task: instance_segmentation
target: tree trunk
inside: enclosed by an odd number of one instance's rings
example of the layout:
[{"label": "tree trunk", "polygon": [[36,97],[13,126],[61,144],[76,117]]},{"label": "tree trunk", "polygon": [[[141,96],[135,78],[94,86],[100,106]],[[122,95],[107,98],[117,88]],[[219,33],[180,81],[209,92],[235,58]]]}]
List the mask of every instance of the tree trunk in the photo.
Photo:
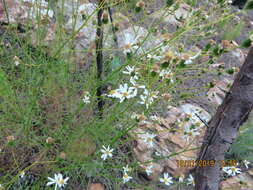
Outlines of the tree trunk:
[{"label": "tree trunk", "polygon": [[199,166],[195,168],[195,190],[218,190],[219,186],[221,165],[219,161],[224,160],[224,156],[230,147],[235,138],[236,138],[239,127],[247,120],[248,116],[252,109],[253,105],[253,46],[249,52],[245,62],[238,73],[230,90],[227,94],[222,104],[218,108],[217,112],[209,122],[209,126],[205,134],[203,143],[199,154],[198,160],[215,160],[215,166],[211,167],[201,167]]}]

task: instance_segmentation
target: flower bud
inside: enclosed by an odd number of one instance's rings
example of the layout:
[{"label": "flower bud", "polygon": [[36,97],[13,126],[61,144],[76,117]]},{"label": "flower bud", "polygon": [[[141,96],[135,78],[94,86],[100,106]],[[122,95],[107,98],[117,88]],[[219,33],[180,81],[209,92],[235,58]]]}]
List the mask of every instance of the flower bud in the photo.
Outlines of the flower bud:
[{"label": "flower bud", "polygon": [[144,1],[138,1],[136,4],[135,10],[136,12],[140,12],[145,6],[145,5]]},{"label": "flower bud", "polygon": [[15,139],[15,138],[12,134],[11,136],[7,136],[6,138],[8,142],[14,141]]},{"label": "flower bud", "polygon": [[109,16],[107,12],[104,12],[102,15],[102,20],[103,24],[107,24],[109,21],[108,16]]},{"label": "flower bud", "polygon": [[48,137],[46,140],[46,143],[50,144],[54,143],[54,139],[52,137]]}]

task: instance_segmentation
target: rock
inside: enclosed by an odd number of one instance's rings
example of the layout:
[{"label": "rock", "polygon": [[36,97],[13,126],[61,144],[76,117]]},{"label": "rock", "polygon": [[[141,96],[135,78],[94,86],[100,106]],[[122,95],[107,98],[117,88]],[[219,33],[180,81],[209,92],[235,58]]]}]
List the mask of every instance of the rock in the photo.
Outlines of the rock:
[{"label": "rock", "polygon": [[226,94],[229,90],[229,83],[230,85],[232,81],[228,80],[229,79],[226,79],[222,80],[216,83],[214,87],[209,89],[209,91],[207,93],[207,97],[209,101],[213,103],[216,107],[220,105],[225,97]]},{"label": "rock", "polygon": [[191,115],[191,122],[193,123],[197,123],[197,122],[199,123],[199,127],[203,127],[205,125],[200,119],[200,117],[203,121],[208,122],[211,118],[210,114],[208,112],[196,105],[190,104],[184,104],[180,106],[180,109],[186,114]]},{"label": "rock", "polygon": [[87,190],[105,190],[104,186],[100,183],[94,183],[90,184]]},{"label": "rock", "polygon": [[[155,13],[150,15],[151,18],[154,18],[158,20],[163,25],[167,25],[169,30],[169,32],[175,32],[177,28],[176,26],[180,26],[183,24],[178,20],[180,19],[184,20],[185,19],[190,15],[190,6],[184,3],[180,3],[178,9],[174,11],[171,11],[174,13],[172,14],[166,9],[161,9],[160,11],[156,11]],[[172,10],[171,8],[170,10]]]},{"label": "rock", "polygon": [[223,54],[221,56],[217,61],[218,62],[224,62],[225,64],[225,68],[239,67],[244,63],[245,57],[245,53],[240,49],[238,48],[234,50]]},{"label": "rock", "polygon": [[[133,149],[135,156],[140,163],[146,162],[152,160],[154,173],[147,177],[151,180],[156,180],[157,176],[161,175],[165,171],[169,173],[173,176],[177,176],[182,174],[186,174],[192,167],[179,167],[177,160],[195,160],[197,157],[197,152],[195,148],[201,145],[201,141],[206,127],[205,126],[194,113],[196,113],[202,120],[209,121],[211,117],[209,113],[196,105],[188,104],[184,104],[178,107],[174,107],[170,106],[166,118],[159,118],[160,123],[155,123],[151,121],[145,123],[145,125],[141,125],[136,129],[132,133],[136,140],[136,145]],[[190,126],[191,125],[196,125],[200,134],[200,135],[193,137],[189,139],[185,138],[184,130],[186,126]],[[153,147],[145,141],[143,135],[147,133],[152,133],[157,135],[153,141]],[[180,151],[188,146],[187,150],[183,152]],[[184,121],[189,116],[192,117],[188,120]],[[180,152],[180,154],[171,155],[177,152]],[[183,120],[182,124],[178,123]]]}]

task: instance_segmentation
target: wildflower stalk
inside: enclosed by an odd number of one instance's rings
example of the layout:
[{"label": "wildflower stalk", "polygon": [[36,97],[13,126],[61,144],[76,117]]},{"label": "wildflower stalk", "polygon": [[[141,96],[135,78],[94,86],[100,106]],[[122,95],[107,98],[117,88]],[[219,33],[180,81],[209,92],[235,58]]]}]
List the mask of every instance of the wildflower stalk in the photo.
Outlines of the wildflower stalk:
[{"label": "wildflower stalk", "polygon": [[4,8],[4,10],[6,14],[8,25],[10,23],[9,16],[7,8],[6,1],[4,0],[2,0]]},{"label": "wildflower stalk", "polygon": [[118,40],[116,34],[116,32],[114,24],[112,15],[112,11],[110,7],[108,7],[108,11],[111,24],[112,28],[113,36],[113,38],[116,48],[118,48]]},{"label": "wildflower stalk", "polygon": [[[103,4],[104,6],[104,0],[99,0],[98,6],[100,7],[100,8],[97,13],[97,22],[96,41],[96,55],[97,73],[97,79],[98,83],[102,82],[103,80],[103,72],[104,68],[103,63],[103,49],[102,51],[103,45],[103,27],[102,16],[104,9]],[[102,99],[102,84],[98,85],[96,95],[97,95],[98,105],[97,105],[98,107],[99,117],[102,117],[103,113],[103,108],[104,102]]]}]

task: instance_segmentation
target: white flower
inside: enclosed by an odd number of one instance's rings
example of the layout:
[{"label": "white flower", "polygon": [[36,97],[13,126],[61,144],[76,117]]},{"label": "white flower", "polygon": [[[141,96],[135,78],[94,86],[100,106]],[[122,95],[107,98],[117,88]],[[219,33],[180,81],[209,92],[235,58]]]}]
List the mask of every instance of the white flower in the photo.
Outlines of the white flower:
[{"label": "white flower", "polygon": [[25,176],[25,172],[23,171],[22,171],[19,176],[22,178]]},{"label": "white flower", "polygon": [[152,171],[153,165],[150,165],[146,167],[145,166],[145,171],[148,176],[152,173],[154,172]]},{"label": "white flower", "polygon": [[126,69],[126,71],[122,71],[123,73],[132,76],[130,78],[130,82],[132,85],[136,85],[136,80],[138,80],[139,79],[138,74],[140,74],[136,71],[139,70],[135,68],[135,66],[130,67],[132,66],[127,66]]},{"label": "white flower", "polygon": [[123,43],[125,44],[124,47],[123,53],[126,54],[130,53],[135,50],[139,48],[139,46],[137,44],[137,38],[132,35],[129,33],[125,33],[125,38]]},{"label": "white flower", "polygon": [[153,121],[155,121],[159,123],[160,124],[161,124],[161,120],[158,116],[154,115],[153,115],[149,117],[151,118],[150,119]]},{"label": "white flower", "polygon": [[153,103],[155,98],[158,98],[158,96],[157,96],[159,92],[150,92],[146,89],[145,88],[144,93],[145,94],[141,95],[140,96],[141,101],[139,103],[141,104],[145,104],[147,109],[149,108],[149,106]]},{"label": "white flower", "polygon": [[234,2],[232,0],[228,0],[226,1],[228,4],[232,4]]},{"label": "white flower", "polygon": [[16,56],[14,56],[13,61],[14,59],[14,63],[17,67],[20,63],[20,61],[18,57]]},{"label": "white flower", "polygon": [[84,94],[84,98],[82,99],[85,104],[91,103],[90,102],[90,96],[89,92],[85,91]]},{"label": "white flower", "polygon": [[70,177],[68,177],[64,179],[63,178],[62,174],[58,173],[59,174],[54,174],[54,178],[52,178],[48,177],[49,181],[49,182],[45,185],[50,186],[54,184],[55,184],[55,190],[57,190],[57,188],[61,189],[62,188],[66,185],[69,178]]},{"label": "white flower", "polygon": [[188,58],[184,63],[185,64],[192,64],[194,59],[196,59],[201,53],[201,51],[199,51],[196,55]]},{"label": "white flower", "polygon": [[243,161],[243,162],[246,168],[248,169],[248,164],[249,166],[250,162],[246,160]]},{"label": "white flower", "polygon": [[147,54],[147,58],[150,59],[161,60],[162,58],[162,56],[156,55]]},{"label": "white flower", "polygon": [[120,99],[120,103],[124,101],[125,99],[129,99],[135,97],[137,95],[133,88],[131,87],[129,88],[127,83],[123,84],[125,85],[120,85],[118,89],[110,91],[110,94],[106,96],[116,98],[119,98]]},{"label": "white flower", "polygon": [[120,92],[116,89],[117,90],[111,90],[107,96],[109,97],[116,98],[120,98],[122,96]]},{"label": "white flower", "polygon": [[125,54],[131,53],[133,51],[139,48],[139,46],[138,45],[133,43],[128,43],[130,44],[125,45],[123,52]]},{"label": "white flower", "polygon": [[144,134],[144,135],[143,139],[145,143],[146,143],[151,147],[153,147],[154,143],[153,145],[154,138],[157,136],[155,134],[151,134],[148,133]]},{"label": "white flower", "polygon": [[0,185],[0,190],[4,189],[3,188],[3,185],[1,183]]},{"label": "white flower", "polygon": [[125,172],[124,171],[123,178],[123,183],[125,183],[129,181],[129,180],[133,178],[130,176]]},{"label": "white flower", "polygon": [[200,134],[197,130],[196,128],[192,128],[191,126],[187,125],[184,127],[184,134],[185,132],[184,139],[186,137],[188,141],[190,139],[188,138],[194,137]]},{"label": "white flower", "polygon": [[180,175],[178,181],[179,179],[179,183],[183,183],[185,177],[182,173],[182,175]]},{"label": "white flower", "polygon": [[125,166],[127,167],[123,167],[124,174],[125,173],[130,172],[132,169],[128,167],[128,165]]},{"label": "white flower", "polygon": [[135,76],[131,76],[130,78],[130,82],[132,85],[136,85],[137,82],[135,81],[139,79],[139,78],[136,74]]},{"label": "white flower", "polygon": [[[159,72],[159,76],[163,79],[168,78],[172,79],[173,74],[171,70],[169,69],[164,69],[160,71]],[[172,80],[171,80],[172,82],[174,81]]]},{"label": "white flower", "polygon": [[139,74],[138,73],[135,68],[135,66],[130,67],[132,66],[126,66],[126,71],[122,71],[122,73],[132,76]]},{"label": "white flower", "polygon": [[125,99],[129,99],[135,97],[136,95],[133,88],[129,88],[128,86],[129,85],[125,83],[124,85],[120,85],[119,89],[116,90],[121,94],[120,98],[120,102],[123,102]]},{"label": "white flower", "polygon": [[187,179],[188,183],[187,181],[187,185],[193,185],[194,187],[195,184],[193,176],[192,177],[191,173]]},{"label": "white flower", "polygon": [[162,155],[158,152],[155,152],[156,157],[157,156],[161,156]]},{"label": "white flower", "polygon": [[223,171],[229,175],[230,176],[235,176],[236,174],[240,174],[241,173],[241,169],[233,166],[231,167],[223,167]]},{"label": "white flower", "polygon": [[106,161],[107,157],[112,157],[112,154],[113,150],[112,148],[111,150],[109,145],[107,148],[103,145],[103,149],[101,149],[102,154],[103,153],[101,157],[104,161],[105,159]]},{"label": "white flower", "polygon": [[160,182],[165,183],[165,185],[170,186],[172,183],[173,185],[172,177],[169,177],[168,173],[164,173],[163,176],[165,177],[161,178],[160,177]]}]

